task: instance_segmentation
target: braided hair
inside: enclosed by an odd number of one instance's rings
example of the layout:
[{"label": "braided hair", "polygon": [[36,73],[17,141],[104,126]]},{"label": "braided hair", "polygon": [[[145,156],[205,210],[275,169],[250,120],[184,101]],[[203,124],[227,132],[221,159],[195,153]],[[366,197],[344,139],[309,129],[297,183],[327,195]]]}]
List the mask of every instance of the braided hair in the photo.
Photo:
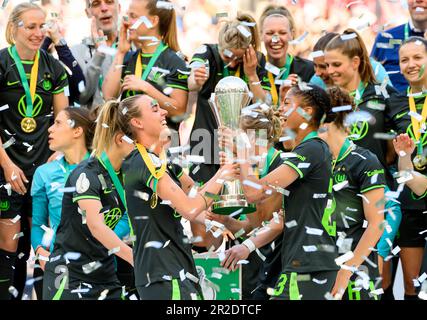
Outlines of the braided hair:
[{"label": "braided hair", "polygon": [[[355,108],[354,102],[353,98],[349,95],[348,91],[337,86],[334,86],[327,89],[331,102],[329,106],[325,111],[326,116],[324,122],[325,123],[334,123],[338,129],[343,129],[345,128],[344,122],[347,115],[352,112]],[[331,110],[336,107],[340,107],[341,106],[350,106],[350,108],[336,112]]]},{"label": "braided hair", "polygon": [[326,110],[330,109],[330,100],[329,96],[326,91],[318,86],[310,84],[311,85],[302,82],[297,86],[293,87],[290,92],[291,94],[300,98],[303,106],[309,106],[315,109],[311,119],[313,124],[317,129],[320,125],[320,122],[326,111]]},{"label": "braided hair", "polygon": [[240,122],[241,129],[246,130],[254,129],[255,130],[266,130],[267,134],[267,138],[269,142],[277,142],[279,139],[282,133],[281,123],[279,118],[272,107],[266,109],[256,108],[252,110],[250,115],[242,115]]}]

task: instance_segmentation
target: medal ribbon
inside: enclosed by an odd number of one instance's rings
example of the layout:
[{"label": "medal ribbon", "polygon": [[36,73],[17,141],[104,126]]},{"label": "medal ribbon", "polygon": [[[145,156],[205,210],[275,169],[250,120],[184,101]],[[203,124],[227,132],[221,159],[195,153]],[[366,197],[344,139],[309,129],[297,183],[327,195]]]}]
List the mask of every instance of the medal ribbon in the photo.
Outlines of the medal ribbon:
[{"label": "medal ribbon", "polygon": [[126,203],[125,192],[123,186],[118,177],[107,155],[105,151],[104,151],[99,159],[99,160],[105,167],[117,191],[122,202],[125,207],[127,206]]},{"label": "medal ribbon", "polygon": [[138,54],[135,70],[135,77],[140,78],[145,81],[147,78],[152,68],[162,52],[168,47],[168,46],[161,42],[158,46],[155,52],[151,58],[146,68],[145,69],[143,75],[142,72],[142,68],[141,53]]},{"label": "medal ribbon", "polygon": [[166,170],[166,155],[164,150],[162,150],[162,152],[160,156],[160,158],[162,162],[161,168],[157,171],[151,160],[145,147],[138,143],[136,145],[139,152],[147,167],[154,179],[153,190],[155,194],[156,192],[157,186],[157,182],[164,174]]},{"label": "medal ribbon", "polygon": [[[424,104],[422,110],[421,117],[421,121],[419,121],[413,116],[411,116],[411,121],[414,135],[418,143],[417,154],[422,154],[423,147],[422,146],[420,127],[422,126],[422,124],[426,122],[427,114],[427,96],[424,101]],[[409,103],[409,107],[411,112],[413,113],[417,113],[414,96],[413,98],[412,94],[412,90],[410,90]]]},{"label": "medal ribbon", "polygon": [[21,60],[18,54],[15,46],[12,46],[11,53],[17,67],[20,78],[25,92],[26,98],[26,117],[31,118],[33,117],[33,104],[35,97],[37,82],[38,73],[40,53],[38,49],[36,55],[34,62],[31,72],[30,79],[30,86],[28,86],[28,80]]},{"label": "medal ribbon", "polygon": [[350,91],[350,96],[354,97],[354,101],[357,107],[362,101],[362,98],[365,90],[367,86],[367,83],[363,83],[362,80],[359,84],[357,89],[351,92]]},{"label": "medal ribbon", "polygon": [[[279,94],[278,94],[273,75],[271,72],[268,72],[268,76],[271,87],[271,93],[273,105],[278,105],[279,101]],[[294,56],[287,54],[287,56],[285,66],[285,72],[282,74],[281,79],[285,81],[288,77],[290,72],[290,68],[292,64]]]}]

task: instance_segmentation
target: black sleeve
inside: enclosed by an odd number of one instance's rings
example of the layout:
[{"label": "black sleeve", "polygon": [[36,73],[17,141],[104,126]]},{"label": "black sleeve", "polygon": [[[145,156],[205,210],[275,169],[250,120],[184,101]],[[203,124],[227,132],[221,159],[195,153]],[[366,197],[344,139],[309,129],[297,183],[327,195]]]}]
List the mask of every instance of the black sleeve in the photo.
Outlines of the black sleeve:
[{"label": "black sleeve", "polygon": [[70,105],[72,101],[79,101],[80,93],[78,88],[80,82],[86,83],[83,72],[80,66],[77,62],[67,44],[63,46],[59,46],[55,47],[59,57],[59,60],[63,62],[72,72],[72,75],[68,75],[69,84],[70,92]]},{"label": "black sleeve", "polygon": [[101,201],[102,185],[96,173],[91,170],[85,168],[77,172],[73,172],[68,179],[67,184],[70,187],[75,187],[75,191],[73,193],[73,202],[86,199],[92,199]]},{"label": "black sleeve", "polygon": [[53,65],[54,74],[53,85],[53,94],[57,94],[63,92],[65,87],[68,86],[68,79],[67,74],[63,66],[56,60],[52,57],[51,56],[51,60]]},{"label": "black sleeve", "polygon": [[314,138],[302,143],[295,148],[292,152],[292,156],[284,159],[283,164],[289,166],[296,171],[301,179],[308,175],[317,167],[319,162],[324,160],[322,156],[323,151],[321,147],[320,141],[316,141],[318,138]]},{"label": "black sleeve", "polygon": [[185,62],[181,58],[177,56],[175,52],[171,51],[172,52],[168,52],[172,55],[170,60],[173,61],[169,68],[170,73],[166,77],[166,86],[169,87],[186,91],[188,91],[188,84],[187,82],[189,74],[190,69],[187,69]]}]

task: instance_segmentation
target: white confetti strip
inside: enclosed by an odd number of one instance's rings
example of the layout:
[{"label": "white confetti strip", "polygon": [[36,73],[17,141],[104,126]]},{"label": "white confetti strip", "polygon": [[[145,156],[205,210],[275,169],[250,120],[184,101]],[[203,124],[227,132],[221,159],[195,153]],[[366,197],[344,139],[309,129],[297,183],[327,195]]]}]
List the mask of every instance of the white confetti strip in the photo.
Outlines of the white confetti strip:
[{"label": "white confetti strip", "polygon": [[311,53],[311,57],[314,59],[315,58],[322,57],[324,56],[324,52],[321,50],[317,50],[319,51],[314,51]]},{"label": "white confetti strip", "polygon": [[336,264],[338,265],[342,265],[346,262],[353,258],[354,257],[354,253],[352,251],[348,251],[348,252],[341,256],[335,259]]},{"label": "white confetti strip", "polygon": [[106,45],[100,45],[97,50],[98,52],[103,53],[110,56],[115,56],[117,52],[117,49],[115,48],[110,47]]},{"label": "white confetti strip", "polygon": [[307,36],[308,36],[309,32],[305,31],[301,36],[294,40],[289,41],[289,44],[292,45],[297,45],[304,41]]},{"label": "white confetti strip", "polygon": [[23,232],[20,232],[18,233],[13,236],[13,240],[17,239],[25,235],[24,234]]},{"label": "white confetti strip", "polygon": [[200,282],[199,281],[199,278],[198,278],[192,274],[188,272],[186,272],[185,277],[190,280],[196,283]]},{"label": "white confetti strip", "polygon": [[348,34],[344,34],[340,36],[343,41],[349,40],[357,38],[357,34],[355,33],[352,33]]},{"label": "white confetti strip", "polygon": [[274,75],[276,75],[276,76],[280,74],[280,69],[277,67],[268,62],[267,62],[265,66],[265,70],[266,70]]},{"label": "white confetti strip", "polygon": [[368,226],[368,222],[369,221],[365,220],[363,222],[362,228],[367,228]]},{"label": "white confetti strip", "polygon": [[9,105],[7,104],[0,107],[0,112],[5,110],[9,109]]},{"label": "white confetti strip", "polygon": [[120,247],[115,247],[108,251],[108,254],[109,256],[117,253],[120,251]]},{"label": "white confetti strip", "polygon": [[374,290],[370,292],[371,294],[375,295],[379,295],[384,294],[384,290],[381,288]]},{"label": "white confetti strip", "polygon": [[352,106],[350,105],[342,105],[344,106],[340,106],[332,108],[332,112],[336,112],[347,111],[352,110]]},{"label": "white confetti strip", "polygon": [[157,1],[156,6],[156,8],[160,9],[173,10],[174,8],[174,7],[173,3],[165,1]]},{"label": "white confetti strip", "polygon": [[158,241],[151,241],[147,242],[144,246],[144,248],[152,248],[159,249],[163,247],[163,243]]},{"label": "white confetti strip", "polygon": [[11,286],[8,289],[9,293],[15,297],[13,298],[17,298],[17,297],[19,293],[17,289],[15,287]]},{"label": "white confetti strip", "polygon": [[247,260],[240,260],[236,263],[237,265],[242,264],[247,264],[250,262]]},{"label": "white confetti strip", "polygon": [[242,35],[246,38],[248,38],[252,36],[251,32],[245,27],[243,25],[239,25],[238,27],[237,25],[237,28]]},{"label": "white confetti strip", "polygon": [[303,168],[303,169],[305,168],[309,168],[311,164],[309,163],[298,163],[297,167],[299,168]]},{"label": "white confetti strip", "polygon": [[78,85],[78,89],[81,94],[84,90],[85,92],[85,84],[83,80],[79,82]]},{"label": "white confetti strip", "polygon": [[398,246],[397,246],[390,252],[394,255],[395,255],[401,251],[400,247]]},{"label": "white confetti strip", "polygon": [[68,253],[64,254],[64,259],[69,260],[77,260],[81,257],[81,253],[77,252],[66,252]]},{"label": "white confetti strip", "polygon": [[323,234],[323,230],[315,228],[312,228],[305,226],[306,230],[306,233],[312,235],[321,236]]},{"label": "white confetti strip", "polygon": [[303,250],[306,252],[315,252],[317,251],[317,247],[313,245],[309,245],[311,246],[303,246]]},{"label": "white confetti strip", "polygon": [[348,180],[346,180],[344,181],[334,185],[333,186],[334,191],[338,191],[344,188],[349,184]]},{"label": "white confetti strip", "polygon": [[312,278],[312,281],[318,284],[322,285],[327,283],[327,279],[320,280],[315,278]]},{"label": "white confetti strip", "polygon": [[263,189],[262,188],[262,185],[255,183],[249,180],[245,180],[244,179],[243,184],[256,189],[259,190]]},{"label": "white confetti strip", "polygon": [[427,278],[427,274],[424,272],[418,279],[419,283],[423,283]]},{"label": "white confetti strip", "polygon": [[21,217],[19,214],[13,219],[11,219],[11,221],[14,225],[17,221],[19,221]]},{"label": "white confetti strip", "polygon": [[98,268],[102,266],[102,264],[98,261],[95,261],[91,262],[82,266],[82,269],[85,274],[89,274],[94,271],[98,269]]},{"label": "white confetti strip", "polygon": [[288,228],[292,228],[297,226],[297,224],[296,220],[292,220],[290,221],[285,223],[286,227]]},{"label": "white confetti strip", "polygon": [[3,149],[6,149],[12,145],[16,142],[16,139],[13,137],[10,138],[10,139],[2,144]]},{"label": "white confetti strip", "polygon": [[180,270],[179,274],[181,282],[182,280],[183,282],[186,278],[186,274],[183,268],[182,270]]}]

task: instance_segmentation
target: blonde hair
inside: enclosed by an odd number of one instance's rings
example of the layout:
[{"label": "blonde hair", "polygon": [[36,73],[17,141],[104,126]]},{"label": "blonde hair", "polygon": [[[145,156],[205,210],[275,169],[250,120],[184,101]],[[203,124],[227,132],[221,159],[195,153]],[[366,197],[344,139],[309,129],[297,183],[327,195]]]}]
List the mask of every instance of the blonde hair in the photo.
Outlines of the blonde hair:
[{"label": "blonde hair", "polygon": [[5,34],[6,40],[10,45],[14,45],[15,41],[13,35],[13,28],[18,26],[19,23],[23,14],[28,11],[33,10],[39,10],[45,14],[44,10],[39,6],[37,4],[29,3],[22,3],[16,6],[15,6],[10,15],[7,23],[6,30]]},{"label": "blonde hair", "polygon": [[[175,9],[157,8],[157,0],[143,0],[147,3],[146,8],[150,16],[159,16],[159,30],[160,34],[163,38],[164,43],[168,45],[171,49],[177,52],[180,51],[179,42],[178,44],[177,27],[176,14]],[[171,2],[168,0],[166,0],[166,2]]]},{"label": "blonde hair", "polygon": [[266,109],[256,108],[251,110],[251,115],[244,115],[241,117],[240,124],[241,129],[246,131],[251,129],[256,130],[266,130],[267,134],[267,139],[270,143],[273,142],[277,142],[281,136],[282,132],[281,123],[279,118],[276,114],[272,107]]},{"label": "blonde hair", "polygon": [[132,118],[140,117],[141,114],[138,107],[137,100],[143,95],[135,95],[127,98],[118,103],[116,100],[111,100],[107,102],[100,108],[94,135],[92,148],[95,155],[97,156],[101,156],[102,152],[110,148],[114,140],[116,134],[122,133],[130,137],[133,137],[133,132],[129,123]]},{"label": "blonde hair", "polygon": [[[242,22],[256,23],[255,19],[251,15],[247,14],[239,13],[235,20],[225,23],[221,29],[219,35],[219,39],[218,44],[221,51],[227,49],[244,49],[248,48],[251,43],[255,50],[255,51],[259,51],[260,46],[260,42],[259,33],[257,26],[249,27],[242,25]],[[251,34],[249,37],[245,37],[238,29],[239,26],[247,30]]]}]

